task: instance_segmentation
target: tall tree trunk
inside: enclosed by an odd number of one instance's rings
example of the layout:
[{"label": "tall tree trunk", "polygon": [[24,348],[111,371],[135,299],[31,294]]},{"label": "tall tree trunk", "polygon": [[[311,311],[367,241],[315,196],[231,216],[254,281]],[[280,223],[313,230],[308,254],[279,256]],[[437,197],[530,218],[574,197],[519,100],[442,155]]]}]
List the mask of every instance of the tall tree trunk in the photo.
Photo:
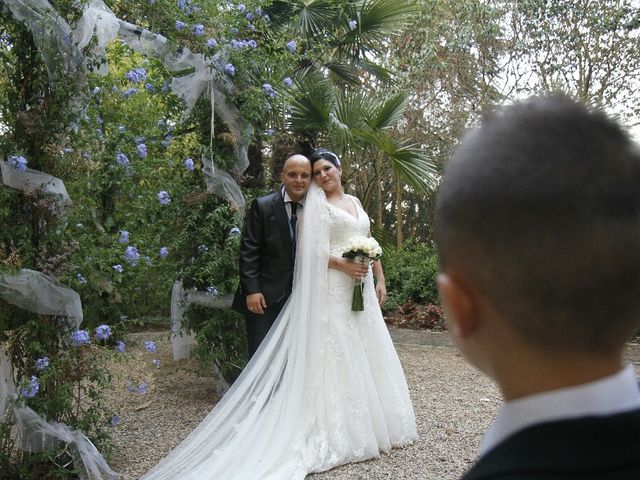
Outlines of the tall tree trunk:
[{"label": "tall tree trunk", "polygon": [[402,205],[402,183],[397,176],[395,180],[396,206],[396,248],[401,250],[404,238],[403,227],[403,217],[404,217]]},{"label": "tall tree trunk", "polygon": [[377,156],[375,164],[375,173],[376,195],[376,224],[378,228],[382,228],[383,208],[382,185],[380,172],[381,168],[381,159]]}]

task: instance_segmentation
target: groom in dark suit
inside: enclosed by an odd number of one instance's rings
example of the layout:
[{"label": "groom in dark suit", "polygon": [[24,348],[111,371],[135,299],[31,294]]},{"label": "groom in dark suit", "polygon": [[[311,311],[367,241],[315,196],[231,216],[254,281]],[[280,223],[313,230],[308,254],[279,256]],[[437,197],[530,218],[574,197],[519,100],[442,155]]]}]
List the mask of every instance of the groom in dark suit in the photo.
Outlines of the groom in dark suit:
[{"label": "groom in dark suit", "polygon": [[251,358],[268,332],[291,293],[295,255],[295,236],[298,216],[302,214],[304,199],[311,182],[311,166],[309,160],[304,155],[292,155],[284,163],[280,177],[283,185],[280,189],[265,196],[256,198],[246,216],[242,233],[239,257],[240,283],[231,308],[245,315],[249,356]]},{"label": "groom in dark suit", "polygon": [[640,394],[634,368],[623,364],[624,344],[640,326],[640,151],[618,125],[600,112],[593,112],[561,95],[533,99],[505,108],[485,118],[481,126],[466,136],[445,171],[436,206],[436,240],[442,268],[437,282],[453,340],[471,363],[495,380],[506,402],[483,439],[479,460],[462,479],[537,479],[640,479]]}]

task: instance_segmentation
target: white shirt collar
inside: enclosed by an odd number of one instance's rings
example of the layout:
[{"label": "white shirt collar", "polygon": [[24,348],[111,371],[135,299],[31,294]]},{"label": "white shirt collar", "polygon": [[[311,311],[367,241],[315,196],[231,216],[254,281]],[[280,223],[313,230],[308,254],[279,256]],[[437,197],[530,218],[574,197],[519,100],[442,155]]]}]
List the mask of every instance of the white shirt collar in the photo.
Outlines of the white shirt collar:
[{"label": "white shirt collar", "polygon": [[634,410],[640,408],[640,392],[633,367],[629,365],[612,375],[596,381],[572,387],[555,390],[529,396],[506,402],[500,410],[491,426],[484,435],[480,448],[480,454],[483,455],[511,435],[532,425],[563,419],[591,416],[607,416]]},{"label": "white shirt collar", "polygon": [[[292,201],[285,188],[283,187],[282,186],[281,193],[282,193],[285,204]],[[299,201],[297,202],[299,206],[304,206],[304,197]]]}]

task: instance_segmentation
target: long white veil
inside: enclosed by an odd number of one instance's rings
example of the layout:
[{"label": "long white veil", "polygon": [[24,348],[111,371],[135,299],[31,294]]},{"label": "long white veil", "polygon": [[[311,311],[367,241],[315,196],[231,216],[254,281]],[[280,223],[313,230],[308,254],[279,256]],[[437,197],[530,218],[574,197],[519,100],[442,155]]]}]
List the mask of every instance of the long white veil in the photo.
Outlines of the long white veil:
[{"label": "long white veil", "polygon": [[305,458],[306,433],[314,421],[313,413],[310,409],[319,380],[314,377],[314,366],[321,365],[322,345],[327,319],[327,273],[329,254],[329,221],[324,192],[313,181],[305,200],[304,211],[300,224],[292,294],[269,333],[242,373],[224,397],[190,435],[152,470],[143,476],[143,480],[206,479],[247,480],[303,479],[307,473]]}]

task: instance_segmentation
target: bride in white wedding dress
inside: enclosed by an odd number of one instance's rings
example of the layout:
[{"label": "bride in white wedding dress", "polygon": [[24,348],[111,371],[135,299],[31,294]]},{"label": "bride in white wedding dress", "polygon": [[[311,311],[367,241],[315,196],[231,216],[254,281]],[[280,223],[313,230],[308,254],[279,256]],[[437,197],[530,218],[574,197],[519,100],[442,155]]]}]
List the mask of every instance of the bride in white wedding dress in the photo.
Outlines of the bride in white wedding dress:
[{"label": "bride in white wedding dress", "polygon": [[[314,179],[307,195],[300,223],[292,294],[261,346],[228,392],[194,431],[150,472],[143,476],[143,480],[302,480],[309,473],[327,470],[341,464],[373,458],[395,446],[407,445],[417,439],[415,419],[404,374],[381,314],[370,267],[364,283],[364,312],[351,312],[352,278],[339,270],[347,243],[354,235],[369,235],[369,218],[356,199],[341,192],[339,160],[327,151],[312,156]],[[377,275],[381,276],[381,266],[375,265]]]}]

